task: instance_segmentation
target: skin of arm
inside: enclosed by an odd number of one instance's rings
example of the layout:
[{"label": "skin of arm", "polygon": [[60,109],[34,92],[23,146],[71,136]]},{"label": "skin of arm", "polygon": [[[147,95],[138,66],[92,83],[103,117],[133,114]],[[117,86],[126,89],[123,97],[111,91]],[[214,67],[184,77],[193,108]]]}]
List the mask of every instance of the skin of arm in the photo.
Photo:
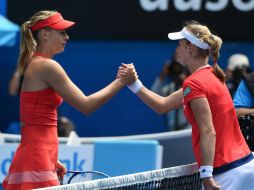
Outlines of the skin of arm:
[{"label": "skin of arm", "polygon": [[[125,77],[116,79],[111,83],[107,86],[99,91],[88,96],[85,95],[69,78],[62,67],[54,60],[48,60],[46,64],[45,63],[43,68],[40,73],[40,77],[51,87],[67,102],[80,111],[86,115],[90,114],[96,110],[108,101],[122,89],[125,85],[131,81],[137,79],[134,77]],[[134,72],[129,67],[129,73]]]},{"label": "skin of arm", "polygon": [[147,105],[153,110],[159,114],[162,114],[168,112],[181,106],[183,102],[183,93],[182,89],[180,89],[174,92],[168,96],[167,97],[163,97],[151,91],[145,87],[143,86],[139,92],[137,94],[138,97]]},{"label": "skin of arm", "polygon": [[254,109],[252,108],[237,108],[236,111],[237,117],[241,116],[242,115],[254,114]]},{"label": "skin of arm", "polygon": [[18,92],[20,84],[20,75],[18,71],[15,71],[9,83],[9,94],[12,96],[16,96]]},{"label": "skin of arm", "polygon": [[[216,133],[213,124],[212,120],[212,116],[209,104],[207,99],[205,98],[197,98],[190,101],[190,105],[192,110],[194,114],[195,119],[197,122],[200,132],[200,138],[201,160],[201,166],[213,166],[215,151],[216,137]],[[220,186],[216,184],[213,178],[212,177],[208,177],[203,179],[202,180],[204,187],[205,190],[212,189],[220,189]]]},{"label": "skin of arm", "polygon": [[209,104],[206,98],[197,98],[190,101],[190,105],[192,110],[194,114],[195,119],[197,122],[199,128],[200,134],[200,138],[201,158],[201,165],[209,165],[213,166],[214,155],[215,153],[216,133],[213,126],[212,117]]},{"label": "skin of arm", "polygon": [[58,160],[56,164],[57,173],[59,177],[60,180],[63,180],[64,175],[67,173],[67,170],[63,164]]}]

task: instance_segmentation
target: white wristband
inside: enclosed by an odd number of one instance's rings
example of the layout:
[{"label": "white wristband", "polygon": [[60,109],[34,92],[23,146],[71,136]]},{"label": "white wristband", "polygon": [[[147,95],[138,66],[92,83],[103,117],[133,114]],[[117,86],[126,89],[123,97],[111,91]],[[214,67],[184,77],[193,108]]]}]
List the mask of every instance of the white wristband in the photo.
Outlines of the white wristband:
[{"label": "white wristband", "polygon": [[138,92],[139,92],[143,85],[141,81],[140,81],[138,78],[135,82],[130,85],[127,86],[132,92],[136,94]]},{"label": "white wristband", "polygon": [[200,174],[200,177],[201,179],[209,177],[213,177],[213,173],[212,175],[213,170],[213,166],[201,166],[199,170]]}]

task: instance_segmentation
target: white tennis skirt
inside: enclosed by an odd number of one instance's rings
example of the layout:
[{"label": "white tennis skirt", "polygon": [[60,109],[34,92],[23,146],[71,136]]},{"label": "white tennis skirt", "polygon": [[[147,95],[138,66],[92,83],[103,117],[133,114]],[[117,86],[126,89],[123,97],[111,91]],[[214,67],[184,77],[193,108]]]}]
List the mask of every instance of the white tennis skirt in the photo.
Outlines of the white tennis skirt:
[{"label": "white tennis skirt", "polygon": [[254,159],[249,162],[243,165],[230,170],[221,174],[215,175],[214,174],[214,178],[215,182],[221,186],[221,190],[254,190]]}]

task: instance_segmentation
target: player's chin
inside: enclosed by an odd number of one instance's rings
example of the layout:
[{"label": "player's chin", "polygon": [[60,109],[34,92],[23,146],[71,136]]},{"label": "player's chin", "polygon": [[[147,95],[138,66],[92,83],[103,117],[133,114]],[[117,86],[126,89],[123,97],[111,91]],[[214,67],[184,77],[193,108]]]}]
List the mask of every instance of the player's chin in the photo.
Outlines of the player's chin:
[{"label": "player's chin", "polygon": [[65,48],[63,46],[61,49],[60,47],[57,53],[61,53],[64,52]]}]

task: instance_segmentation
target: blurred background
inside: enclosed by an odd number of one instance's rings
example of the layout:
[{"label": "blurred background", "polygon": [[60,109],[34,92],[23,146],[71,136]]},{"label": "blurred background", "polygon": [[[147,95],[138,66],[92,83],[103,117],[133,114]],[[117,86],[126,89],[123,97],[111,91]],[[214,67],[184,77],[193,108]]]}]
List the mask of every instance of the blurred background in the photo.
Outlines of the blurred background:
[{"label": "blurred background", "polygon": [[[154,80],[160,73],[165,61],[171,59],[177,42],[167,40],[167,33],[180,30],[184,21],[193,19],[206,24],[212,29],[224,40],[219,61],[219,65],[226,70],[229,57],[233,54],[238,53],[245,54],[249,59],[250,67],[253,68],[254,58],[254,29],[251,25],[254,14],[254,0],[245,1],[233,0],[216,1],[196,0],[189,1],[153,0],[109,0],[105,1],[97,0],[77,0],[73,1],[65,0],[0,0],[0,12],[1,16],[0,25],[0,73],[1,78],[0,83],[0,131],[5,132],[12,122],[19,121],[19,96],[9,96],[8,85],[16,66],[19,47],[19,31],[18,27],[37,11],[45,9],[57,10],[63,14],[64,18],[75,21],[76,25],[68,31],[70,38],[64,53],[58,55],[56,59],[63,66],[67,73],[77,86],[87,95],[97,91],[105,86],[115,78],[118,67],[123,62],[128,63],[133,62],[144,85],[150,88]],[[112,100],[90,116],[86,117],[66,103],[61,106],[60,113],[73,121],[77,134],[82,137],[118,136],[155,133],[168,131],[168,127],[165,123],[165,117],[154,113],[126,88],[125,88]],[[10,35],[5,37],[6,33]]]}]

